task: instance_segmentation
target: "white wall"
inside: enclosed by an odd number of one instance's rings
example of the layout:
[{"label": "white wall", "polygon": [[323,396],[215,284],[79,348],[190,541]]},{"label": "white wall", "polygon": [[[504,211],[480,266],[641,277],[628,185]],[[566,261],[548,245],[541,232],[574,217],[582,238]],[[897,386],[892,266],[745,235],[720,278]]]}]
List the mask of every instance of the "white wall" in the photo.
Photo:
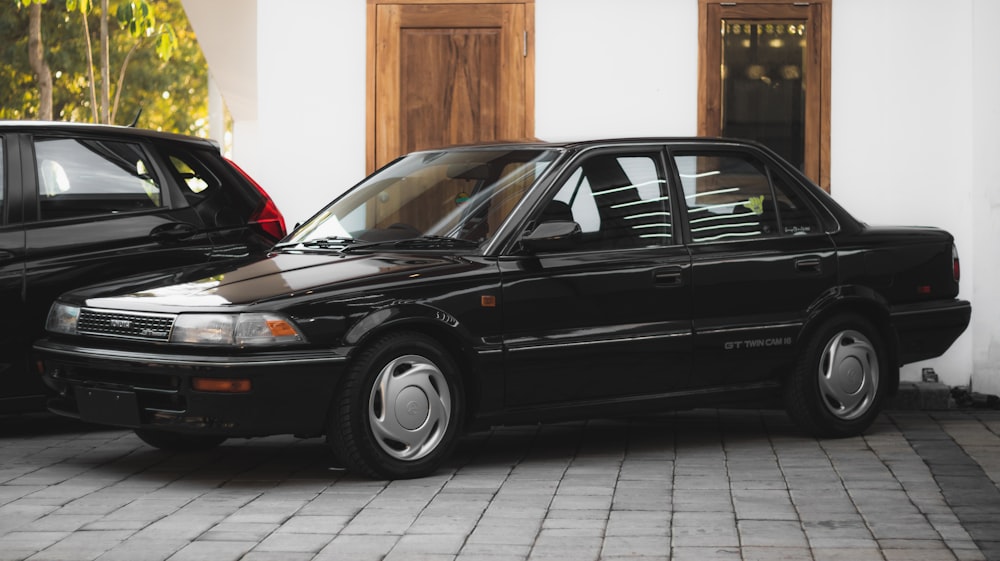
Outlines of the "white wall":
[{"label": "white wall", "polygon": [[[831,193],[857,217],[873,224],[927,225],[941,227],[954,233],[965,271],[961,285],[961,297],[972,299],[978,261],[971,192],[973,181],[973,72],[971,60],[973,15],[971,0],[836,0],[833,7]],[[931,366],[948,385],[967,385],[972,371],[972,327],[943,357],[904,368],[904,379],[919,380],[921,367]]]},{"label": "white wall", "polygon": [[309,217],[337,195],[362,179],[365,173],[365,119],[366,3],[361,0],[331,2],[327,0],[258,0],[258,50],[259,134],[261,166],[255,169],[255,177],[270,194],[284,215],[289,228]]},{"label": "white wall", "polygon": [[547,141],[607,136],[692,135],[697,132],[697,1],[628,0],[615,2],[604,0],[536,0],[536,136]]},{"label": "white wall", "polygon": [[1000,20],[1000,3],[993,0],[975,0],[972,7],[973,29],[972,46],[973,96],[971,108],[974,120],[973,141],[972,199],[974,228],[973,251],[977,258],[977,267],[970,271],[973,284],[972,299],[974,303],[973,344],[973,362],[974,372],[972,384],[974,390],[993,395],[1000,395],[1000,299],[998,295],[1000,283],[1000,178],[997,161],[1000,156],[1000,138],[997,133],[1000,122],[1000,75],[996,59],[1000,53],[1000,36],[994,31],[995,23]]}]

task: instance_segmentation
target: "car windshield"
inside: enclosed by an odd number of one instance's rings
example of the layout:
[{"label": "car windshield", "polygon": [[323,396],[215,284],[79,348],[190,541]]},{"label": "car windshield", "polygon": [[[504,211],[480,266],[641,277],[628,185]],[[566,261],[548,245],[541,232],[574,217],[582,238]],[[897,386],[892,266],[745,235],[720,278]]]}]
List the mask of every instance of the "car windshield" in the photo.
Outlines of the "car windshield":
[{"label": "car windshield", "polygon": [[431,249],[445,247],[451,239],[457,247],[473,247],[491,239],[513,210],[557,156],[558,151],[538,149],[505,149],[501,148],[423,152],[404,157],[365,180],[296,230],[281,246],[306,246],[318,248],[376,245],[404,240],[430,240],[434,243],[411,244],[407,247]]}]

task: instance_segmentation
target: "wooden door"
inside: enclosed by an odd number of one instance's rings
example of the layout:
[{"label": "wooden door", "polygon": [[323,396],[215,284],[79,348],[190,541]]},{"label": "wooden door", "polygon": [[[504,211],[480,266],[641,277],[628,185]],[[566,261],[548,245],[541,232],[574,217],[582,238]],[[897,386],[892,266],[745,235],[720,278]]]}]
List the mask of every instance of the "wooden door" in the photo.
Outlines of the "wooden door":
[{"label": "wooden door", "polygon": [[[831,11],[832,0],[742,0],[738,2],[723,2],[719,0],[699,0],[699,135],[749,138],[766,144],[797,166],[811,179],[828,191],[830,186]],[[762,52],[774,52],[801,47],[801,60],[793,65],[776,64],[774,59],[757,59],[752,53],[727,60],[727,47],[730,43],[738,51],[760,48]],[[752,116],[734,130],[727,130],[736,106],[741,106],[743,115]]]},{"label": "wooden door", "polygon": [[520,140],[533,136],[533,56],[532,49],[533,1],[455,2],[440,0],[430,3],[417,0],[369,0],[368,113],[368,140],[367,167],[370,172],[406,152],[450,145],[505,140]]}]

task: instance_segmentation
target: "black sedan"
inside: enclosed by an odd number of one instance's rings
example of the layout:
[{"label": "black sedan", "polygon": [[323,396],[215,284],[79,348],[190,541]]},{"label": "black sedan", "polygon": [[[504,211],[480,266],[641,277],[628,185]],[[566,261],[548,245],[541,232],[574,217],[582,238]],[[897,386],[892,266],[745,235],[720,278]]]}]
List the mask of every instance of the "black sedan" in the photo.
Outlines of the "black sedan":
[{"label": "black sedan", "polygon": [[830,437],[857,435],[869,427],[898,384],[900,365],[941,355],[968,326],[971,305],[958,299],[959,261],[951,234],[931,228],[872,227],[859,222],[789,165],[758,144],[712,139],[640,139],[557,144],[540,143],[456,148],[415,153],[401,158],[348,191],[273,248],[271,255],[250,264],[202,266],[131,278],[64,294],[50,310],[46,337],[35,345],[43,378],[59,395],[48,404],[55,413],[134,429],[151,446],[179,449],[215,446],[227,438],[283,434],[325,437],[345,466],[373,477],[400,478],[428,475],[447,457],[461,432],[472,427],[660,411],[670,408],[782,400],[791,416],[810,433]]}]

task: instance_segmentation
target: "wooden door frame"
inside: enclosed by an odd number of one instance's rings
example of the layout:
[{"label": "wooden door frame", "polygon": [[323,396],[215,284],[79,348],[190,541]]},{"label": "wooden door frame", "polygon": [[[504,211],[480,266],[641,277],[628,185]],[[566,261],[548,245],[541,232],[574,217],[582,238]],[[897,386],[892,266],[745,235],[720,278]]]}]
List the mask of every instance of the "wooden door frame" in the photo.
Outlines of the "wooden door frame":
[{"label": "wooden door frame", "polygon": [[376,95],[378,38],[377,33],[377,6],[382,5],[458,5],[481,4],[524,4],[526,34],[525,49],[525,133],[529,138],[534,136],[535,118],[535,57],[534,52],[535,12],[534,8],[535,0],[367,0],[367,8],[366,113],[366,172],[369,174],[375,171],[376,161],[376,132],[378,124],[376,118]]},{"label": "wooden door frame", "polygon": [[738,18],[742,7],[752,8],[767,5],[784,8],[808,9],[813,6],[818,7],[820,21],[810,21],[811,30],[818,41],[814,49],[810,49],[811,63],[819,67],[818,86],[818,111],[806,114],[807,134],[806,145],[815,147],[810,151],[818,158],[814,169],[810,169],[809,159],[807,155],[807,175],[825,190],[830,191],[831,86],[832,0],[811,0],[807,2],[794,0],[739,0],[735,1],[709,0],[699,0],[698,123],[698,135],[718,135],[721,127],[719,120],[721,99],[719,95],[709,95],[714,77],[710,75],[712,65],[709,61],[721,58],[721,53],[714,49],[709,53],[710,44],[708,40],[710,30],[719,31],[709,22],[710,8],[720,6]]}]

